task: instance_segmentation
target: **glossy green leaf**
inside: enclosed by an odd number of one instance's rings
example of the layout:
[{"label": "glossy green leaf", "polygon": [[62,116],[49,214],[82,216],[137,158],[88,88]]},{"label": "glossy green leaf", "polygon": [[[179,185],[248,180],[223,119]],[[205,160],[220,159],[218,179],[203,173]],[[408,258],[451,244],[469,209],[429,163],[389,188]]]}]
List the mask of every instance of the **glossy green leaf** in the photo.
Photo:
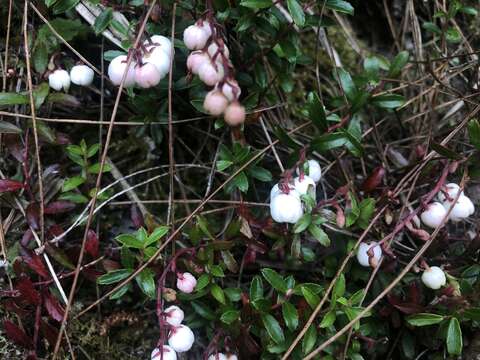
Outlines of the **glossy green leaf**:
[{"label": "glossy green leaf", "polygon": [[142,292],[150,298],[153,299],[156,297],[156,288],[153,270],[146,268],[135,277],[135,279]]},{"label": "glossy green leaf", "polygon": [[400,75],[402,70],[408,62],[409,58],[409,53],[406,51],[400,51],[402,52],[398,53],[396,57],[392,60],[389,71],[389,77],[393,77],[394,78]]},{"label": "glossy green leaf", "polygon": [[305,15],[303,10],[302,7],[297,0],[287,0],[287,4],[288,10],[292,17],[296,25],[300,27],[303,27],[305,23]]},{"label": "glossy green leaf", "polygon": [[220,318],[221,321],[227,324],[231,324],[232,323],[240,318],[240,311],[236,310],[230,310],[223,313]]},{"label": "glossy green leaf", "polygon": [[288,289],[286,282],[280,274],[274,270],[269,268],[265,268],[261,270],[261,272],[263,276],[272,287],[279,291],[285,294]]},{"label": "glossy green leaf", "polygon": [[307,330],[304,337],[302,341],[302,351],[304,355],[307,355],[314,348],[317,338],[317,332],[316,328],[314,324],[312,324]]},{"label": "glossy green leaf", "polygon": [[454,317],[452,317],[449,322],[446,341],[447,346],[447,350],[450,355],[461,355],[463,346],[463,341],[461,328],[458,319]]},{"label": "glossy green leaf", "polygon": [[325,4],[326,7],[333,10],[351,15],[353,15],[354,11],[354,9],[352,5],[347,1],[339,0],[327,0]]},{"label": "glossy green leaf", "polygon": [[444,318],[444,316],[436,314],[428,313],[421,313],[417,314],[411,315],[406,318],[406,320],[410,325],[415,326],[426,326],[440,323]]},{"label": "glossy green leaf", "polygon": [[116,283],[127,278],[134,271],[131,269],[116,269],[118,270],[113,270],[97,278],[97,283],[101,285],[107,285],[111,284]]},{"label": "glossy green leaf", "polygon": [[282,304],[282,313],[285,323],[290,331],[294,331],[298,326],[299,321],[298,312],[294,305],[287,301]]},{"label": "glossy green leaf", "polygon": [[394,109],[399,107],[405,104],[405,99],[402,95],[396,94],[385,94],[383,95],[377,96],[372,98],[372,103],[376,106],[382,108],[390,109]]},{"label": "glossy green leaf", "polygon": [[263,314],[261,318],[265,328],[266,329],[268,334],[273,341],[278,344],[284,342],[285,340],[284,334],[282,329],[279,323],[278,322],[272,315],[268,314]]},{"label": "glossy green leaf", "polygon": [[262,280],[260,276],[254,276],[251,282],[250,287],[249,293],[250,301],[255,301],[255,300],[263,298],[263,285]]},{"label": "glossy green leaf", "polygon": [[106,8],[95,20],[93,27],[95,32],[97,35],[103,32],[110,24],[113,18],[113,10],[110,8]]}]

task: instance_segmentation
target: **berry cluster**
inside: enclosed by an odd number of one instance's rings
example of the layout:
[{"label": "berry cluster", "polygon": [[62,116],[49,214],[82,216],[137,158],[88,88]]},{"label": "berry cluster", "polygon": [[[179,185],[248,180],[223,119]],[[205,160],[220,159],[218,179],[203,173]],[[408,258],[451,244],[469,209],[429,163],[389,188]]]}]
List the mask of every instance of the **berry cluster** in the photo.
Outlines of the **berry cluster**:
[{"label": "berry cluster", "polygon": [[213,23],[213,18],[208,21],[203,19],[198,20],[195,24],[187,27],[184,32],[183,37],[184,42],[187,48],[193,51],[187,58],[187,65],[189,72],[198,76],[200,80],[208,86],[215,87],[205,96],[203,107],[210,114],[214,116],[219,116],[223,114],[225,122],[231,126],[237,126],[241,124],[245,121],[245,109],[239,102],[239,98],[241,90],[233,75],[233,66],[229,58],[230,53],[220,33],[220,27]]},{"label": "berry cluster", "polygon": [[110,63],[108,69],[108,76],[112,83],[117,86],[120,84],[124,74],[126,72],[124,86],[127,87],[137,86],[141,88],[150,88],[156,86],[169,72],[172,53],[173,48],[170,40],[163,36],[159,35],[155,35],[148,39],[137,49],[131,51],[133,58],[127,70],[127,55],[120,55],[114,58]]},{"label": "berry cluster", "polygon": [[316,184],[321,179],[321,169],[319,163],[315,160],[309,160],[305,162],[304,169],[297,169],[298,176],[291,181],[287,180],[276,184],[271,190],[270,197],[270,213],[274,221],[281,223],[295,223],[303,216],[303,208],[301,200],[301,196],[307,194],[311,188],[311,194],[315,197]]},{"label": "berry cluster", "polygon": [[[441,225],[442,221],[446,217],[448,210],[452,207],[450,214],[448,219],[457,222],[468,217],[474,213],[474,205],[468,196],[466,196],[463,191],[458,196],[460,189],[458,184],[454,183],[446,184],[437,197],[439,201],[428,204],[425,211],[420,216],[423,223],[430,228],[435,228]],[[458,198],[455,203],[457,196]]]},{"label": "berry cluster", "polygon": [[91,68],[86,65],[80,64],[82,65],[76,65],[71,68],[70,73],[63,69],[59,68],[49,73],[48,78],[50,88],[60,92],[62,89],[66,92],[69,90],[71,83],[81,86],[88,86],[92,84],[94,77],[94,72]]}]

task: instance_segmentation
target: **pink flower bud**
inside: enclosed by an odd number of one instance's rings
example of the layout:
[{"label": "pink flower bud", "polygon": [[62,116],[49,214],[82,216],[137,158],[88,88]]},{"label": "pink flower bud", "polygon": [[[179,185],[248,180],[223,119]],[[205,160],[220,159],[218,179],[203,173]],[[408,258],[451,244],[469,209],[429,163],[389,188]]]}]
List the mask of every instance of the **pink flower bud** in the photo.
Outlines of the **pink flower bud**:
[{"label": "pink flower bud", "polygon": [[[113,59],[109,65],[108,70],[108,75],[110,79],[114,85],[119,86],[126,68],[127,62],[127,55],[120,55]],[[136,62],[132,61],[128,69],[124,84],[125,87],[129,87],[135,85],[135,63]]]},{"label": "pink flower bud", "polygon": [[181,324],[184,318],[184,313],[182,309],[177,306],[173,305],[164,310],[165,318],[165,319],[167,323],[173,326],[177,326]]},{"label": "pink flower bud", "polygon": [[234,101],[234,100],[238,99],[241,94],[241,90],[236,80],[231,79],[233,80],[229,80],[223,84],[222,89],[223,94],[226,96],[229,101]]},{"label": "pink flower bud", "polygon": [[202,49],[206,44],[210,36],[209,36],[208,32],[201,28],[195,25],[189,25],[185,30],[183,35],[183,39],[185,44],[187,48],[191,50],[195,50]]},{"label": "pink flower bud", "polygon": [[231,126],[237,126],[241,124],[245,121],[246,114],[245,109],[239,102],[232,102],[226,109],[224,115],[224,119],[227,124]]},{"label": "pink flower bud", "polygon": [[194,334],[190,328],[184,325],[180,325],[173,328],[170,333],[168,340],[170,347],[177,352],[185,352],[190,350],[193,344],[195,339]]},{"label": "pink flower bud", "polygon": [[206,95],[203,106],[206,111],[212,115],[217,116],[221,115],[224,112],[228,105],[228,101],[226,97],[219,91],[215,89],[211,91]]},{"label": "pink flower bud", "polygon": [[187,272],[183,273],[178,273],[177,276],[177,281],[176,285],[179,290],[185,293],[192,293],[197,283],[197,281],[195,277],[191,274]]},{"label": "pink flower bud", "polygon": [[150,63],[146,63],[141,66],[137,66],[135,73],[135,81],[140,87],[145,88],[149,88],[158,85],[161,79],[161,73],[157,69],[154,64]]},{"label": "pink flower bud", "polygon": [[198,72],[199,77],[205,84],[209,86],[213,86],[219,82],[224,76],[224,72],[223,65],[217,63],[216,67],[209,61],[204,63],[199,67]]},{"label": "pink flower bud", "polygon": [[[162,351],[163,353],[163,360],[177,360],[177,356],[175,351],[169,346],[168,345],[164,345],[159,347],[158,347],[153,350],[151,356],[151,360],[160,360],[162,357]],[[162,350],[159,349],[161,348]]]},{"label": "pink flower bud", "polygon": [[210,61],[208,56],[205,52],[201,51],[195,51],[190,54],[187,59],[187,67],[191,73],[196,74],[198,74],[199,70],[199,69],[204,63],[208,63]]}]

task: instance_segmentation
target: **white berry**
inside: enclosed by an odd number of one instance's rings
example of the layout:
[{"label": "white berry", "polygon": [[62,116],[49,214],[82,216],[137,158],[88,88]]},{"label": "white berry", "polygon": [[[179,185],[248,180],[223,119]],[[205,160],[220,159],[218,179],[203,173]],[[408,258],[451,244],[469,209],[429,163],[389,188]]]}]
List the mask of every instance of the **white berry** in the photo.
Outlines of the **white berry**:
[{"label": "white berry", "polygon": [[195,339],[194,334],[190,328],[184,325],[180,325],[173,328],[169,336],[168,342],[171,347],[177,352],[185,352],[190,350],[193,344]]},{"label": "white berry", "polygon": [[227,360],[227,356],[225,354],[221,353],[217,353],[215,354],[211,354],[208,358],[208,360]]},{"label": "white berry", "polygon": [[[460,190],[460,186],[458,184],[454,183],[449,183],[444,186],[443,186],[441,190],[437,195],[438,198],[440,202],[444,203],[448,200],[445,194],[446,193],[450,199],[450,201],[454,201],[452,200],[455,199],[457,195]],[[463,191],[462,191],[460,196],[464,195]]]},{"label": "white berry", "polygon": [[214,116],[218,116],[222,114],[228,106],[228,102],[227,98],[223,94],[223,93],[215,89],[209,92],[206,96],[204,100],[203,106],[206,111],[210,114]]},{"label": "white berry", "polygon": [[210,36],[208,32],[198,26],[194,25],[189,25],[185,30],[183,35],[183,39],[185,44],[188,49],[193,50],[198,50],[204,48]]},{"label": "white berry", "polygon": [[150,63],[146,63],[141,66],[137,66],[135,70],[135,81],[138,86],[144,88],[149,88],[158,85],[161,79],[161,73],[157,70],[156,66]]},{"label": "white berry", "polygon": [[446,284],[446,277],[444,272],[441,268],[436,266],[433,266],[424,271],[421,277],[422,281],[426,287],[436,290],[440,288]]},{"label": "white berry", "polygon": [[[316,184],[320,181],[322,174],[320,165],[317,160],[309,159],[304,165],[304,170],[306,175],[313,179]],[[297,175],[299,175],[300,171],[297,167],[296,173],[297,171]]]},{"label": "white berry", "polygon": [[184,319],[184,313],[182,309],[175,305],[172,305],[164,310],[165,318],[166,322],[171,325],[173,326],[177,326],[181,324]]},{"label": "white berry", "polygon": [[191,73],[196,74],[198,74],[200,67],[204,64],[208,62],[210,62],[210,60],[208,56],[205,52],[201,51],[195,51],[191,53],[190,54],[187,59],[187,67]]},{"label": "white berry", "polygon": [[143,63],[151,63],[156,67],[162,78],[169,72],[170,68],[170,55],[165,52],[161,47],[157,46],[153,46],[148,48],[142,59]]},{"label": "white berry", "polygon": [[[372,242],[368,243],[362,242],[359,246],[357,253],[357,259],[360,265],[367,267],[376,267],[382,255],[382,250],[380,246],[379,246],[377,242]],[[370,259],[368,252],[373,247],[373,257]]]},{"label": "white berry", "polygon": [[225,121],[228,125],[233,126],[237,126],[242,124],[245,120],[246,116],[246,112],[245,107],[241,105],[238,101],[234,101],[225,109],[224,118]]},{"label": "white berry", "polygon": [[308,193],[309,189],[312,189],[311,193],[313,194],[314,199],[316,198],[315,193],[316,189],[316,185],[314,181],[311,177],[304,175],[302,180],[299,176],[294,179],[294,186],[297,191],[300,195],[304,195]]},{"label": "white berry", "polygon": [[91,68],[86,65],[76,65],[70,70],[70,74],[71,82],[77,85],[82,86],[88,86],[92,84],[94,77],[94,72]]},{"label": "white berry", "polygon": [[436,228],[441,225],[442,221],[447,216],[447,212],[444,206],[439,202],[435,202],[428,204],[424,212],[420,216],[423,223],[427,226],[431,228]]},{"label": "white berry", "polygon": [[211,61],[207,61],[200,65],[198,69],[198,75],[200,79],[204,83],[209,86],[213,86],[219,82],[223,78],[224,74],[224,69],[222,64],[216,63],[216,67]]},{"label": "white berry", "polygon": [[[177,356],[176,353],[171,347],[167,345],[163,345],[162,348],[163,355],[163,360],[177,360]],[[151,356],[151,360],[161,360],[162,356],[160,348],[156,347],[152,352]]]},{"label": "white berry", "polygon": [[[160,49],[167,55],[170,57],[172,54],[172,45],[170,39],[164,36],[160,35],[153,35],[150,39],[154,46],[159,48]],[[151,45],[149,41],[148,40],[144,42],[145,47],[146,46],[150,46]]]},{"label": "white berry", "polygon": [[[461,195],[457,200],[451,211],[449,215],[450,220],[456,222],[466,218],[471,215],[474,211],[474,206],[470,199],[466,195]],[[447,201],[443,202],[444,207],[448,210],[451,206],[453,202]]]},{"label": "white berry", "polygon": [[69,73],[65,70],[61,69],[54,70],[48,77],[49,82],[49,86],[53,89],[57,91],[61,91],[63,89],[66,93],[69,89],[70,85],[70,77]]},{"label": "white berry", "polygon": [[[109,65],[108,70],[108,75],[110,79],[114,85],[119,86],[123,77],[124,73],[127,68],[127,55],[120,55],[113,59]],[[125,87],[130,87],[135,85],[135,64],[133,60],[129,65],[127,72],[124,84]]]},{"label": "white berry", "polygon": [[[278,183],[271,189],[270,196],[270,200],[271,202],[273,198],[279,194],[284,193],[280,188]],[[298,197],[300,200],[300,194],[296,191],[294,186],[290,184],[288,184],[288,187],[290,191],[289,194],[291,194]]]},{"label": "white berry", "polygon": [[208,36],[209,38],[212,34],[212,27],[211,27],[209,22],[204,20],[202,21],[200,21],[200,20],[196,22],[195,25],[204,31]]},{"label": "white berry", "polygon": [[181,273],[177,274],[177,281],[176,285],[179,290],[185,293],[192,293],[197,283],[197,282],[196,278],[190,273],[186,272],[185,273]]},{"label": "white berry", "polygon": [[224,83],[221,89],[223,93],[227,98],[230,102],[239,98],[241,94],[241,90],[237,82],[238,81],[236,81],[232,79]]},{"label": "white berry", "polygon": [[294,224],[302,217],[303,213],[302,203],[301,203],[299,194],[295,190],[291,190],[288,194],[280,193],[273,198],[270,203],[270,208],[271,216],[273,220],[279,223],[290,223]]}]

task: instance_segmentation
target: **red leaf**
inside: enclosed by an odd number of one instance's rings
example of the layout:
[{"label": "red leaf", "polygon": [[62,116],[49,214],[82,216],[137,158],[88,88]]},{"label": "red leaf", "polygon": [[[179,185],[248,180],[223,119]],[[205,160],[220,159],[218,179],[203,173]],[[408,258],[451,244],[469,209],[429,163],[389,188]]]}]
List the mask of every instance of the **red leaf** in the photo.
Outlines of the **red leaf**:
[{"label": "red leaf", "polygon": [[56,341],[58,334],[58,329],[47,323],[48,322],[41,321],[40,326],[41,332],[43,336],[48,342],[51,346],[55,346]]},{"label": "red leaf", "polygon": [[51,317],[55,320],[59,322],[62,321],[64,314],[64,310],[61,306],[56,298],[48,291],[47,291],[45,292],[44,293],[44,304],[47,311]]},{"label": "red leaf", "polygon": [[19,317],[23,318],[27,316],[27,315],[31,315],[30,311],[27,310],[18,306],[18,305],[14,299],[4,299],[6,300],[2,300],[2,305],[7,313],[14,313],[18,315]]},{"label": "red leaf", "polygon": [[85,251],[92,256],[92,257],[97,258],[99,254],[99,242],[98,238],[96,234],[93,230],[89,229],[85,246]]},{"label": "red leaf", "polygon": [[62,227],[56,224],[55,224],[51,226],[50,226],[48,230],[48,234],[53,238],[53,237],[57,237],[63,234],[64,230]]},{"label": "red leaf", "polygon": [[131,208],[131,219],[135,228],[140,228],[144,226],[144,219],[142,215],[137,206],[133,205]]},{"label": "red leaf", "polygon": [[6,179],[0,179],[0,193],[16,191],[23,188],[24,187],[23,183],[22,183],[18,181]]},{"label": "red leaf", "polygon": [[39,292],[35,289],[33,284],[31,280],[26,277],[22,277],[18,283],[17,282],[16,289],[20,292],[21,296],[21,299],[32,305],[38,305],[40,302],[40,296]]},{"label": "red leaf", "polygon": [[8,320],[5,320],[3,324],[5,332],[8,338],[14,342],[16,344],[25,348],[32,349],[33,345],[30,337],[27,336],[24,331],[12,322]]},{"label": "red leaf", "polygon": [[30,203],[27,208],[26,211],[26,215],[28,224],[35,230],[39,230],[39,226],[40,208],[38,204],[38,203]]},{"label": "red leaf", "polygon": [[44,212],[46,214],[55,214],[68,212],[75,208],[75,204],[71,202],[63,200],[59,200],[59,201],[52,202],[45,207]]},{"label": "red leaf", "polygon": [[367,193],[372,191],[376,189],[382,182],[383,178],[385,174],[385,169],[381,166],[376,168],[375,168],[371,174],[369,176],[364,182],[362,185],[362,189]]},{"label": "red leaf", "polygon": [[421,305],[413,303],[406,302],[400,304],[394,305],[394,307],[404,314],[414,314],[422,312],[423,308]]},{"label": "red leaf", "polygon": [[40,276],[46,279],[50,277],[46,267],[43,262],[42,258],[34,253],[28,250],[23,249],[22,248],[21,253],[22,258],[27,265],[35,272]]}]

